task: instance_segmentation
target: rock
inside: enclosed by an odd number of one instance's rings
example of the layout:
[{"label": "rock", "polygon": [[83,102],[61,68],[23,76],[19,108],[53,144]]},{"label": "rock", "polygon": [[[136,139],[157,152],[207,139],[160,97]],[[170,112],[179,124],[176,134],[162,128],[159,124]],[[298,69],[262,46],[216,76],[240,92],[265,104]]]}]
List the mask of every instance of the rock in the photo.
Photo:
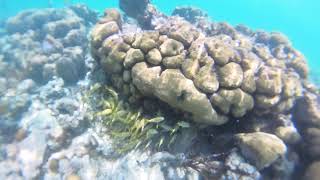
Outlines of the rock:
[{"label": "rock", "polygon": [[155,92],[154,91],[157,79],[159,78],[161,70],[161,67],[158,66],[152,67],[149,68],[146,63],[142,62],[141,63],[137,63],[132,69],[132,77],[133,83],[140,91],[146,95],[151,95]]},{"label": "rock", "polygon": [[179,55],[168,57],[163,58],[162,63],[166,68],[171,69],[177,69],[181,67],[181,65],[185,58],[185,54],[181,54]]},{"label": "rock", "polygon": [[67,180],[81,180],[81,177],[75,174],[71,174],[67,176],[64,178]]},{"label": "rock", "polygon": [[77,110],[79,105],[78,102],[70,98],[69,98],[66,97],[61,99],[56,102],[56,108],[59,112],[61,114],[68,114],[72,115],[74,112],[75,111]]},{"label": "rock", "polygon": [[119,62],[117,63],[122,63],[124,60],[126,56],[126,54],[130,48],[130,46],[122,42],[118,42],[110,48],[110,53],[109,51],[108,57],[112,59],[114,61]]},{"label": "rock", "polygon": [[206,56],[207,56],[207,52],[206,48],[204,44],[207,39],[202,37],[199,37],[199,38],[193,41],[188,50],[189,52],[189,56],[190,58],[195,60],[199,60],[199,61]]},{"label": "rock", "polygon": [[175,40],[171,39],[167,39],[160,47],[160,51],[161,53],[164,57],[167,56],[175,56],[181,54],[183,52],[184,48],[183,44]]},{"label": "rock", "polygon": [[260,60],[256,55],[253,54],[253,53],[249,53],[245,55],[247,56],[242,60],[241,65],[244,71],[250,70],[251,71],[254,73],[258,73],[257,72],[260,68],[262,64],[261,58]]},{"label": "rock", "polygon": [[139,16],[143,15],[145,10],[146,9],[149,2],[149,0],[136,0],[132,1],[128,0],[121,0],[119,3],[120,9],[124,11],[127,15],[131,17],[136,18]]},{"label": "rock", "polygon": [[265,61],[268,66],[278,68],[285,69],[286,67],[286,66],[285,62],[281,59],[280,59],[273,58],[269,59]]},{"label": "rock", "polygon": [[213,105],[219,109],[225,114],[232,113],[233,116],[237,117],[241,117],[245,115],[247,111],[250,111],[254,106],[254,101],[252,97],[246,93],[239,89],[231,90],[220,89],[217,93],[212,95],[210,99]]},{"label": "rock", "polygon": [[17,88],[17,92],[21,94],[26,93],[32,93],[30,92],[34,91],[34,89],[36,86],[35,82],[31,79],[27,79],[25,80],[24,80],[20,83],[19,84]]},{"label": "rock", "polygon": [[229,170],[223,174],[221,179],[235,179],[233,178],[237,177],[236,179],[240,177],[246,179],[260,179],[261,177],[261,175],[257,169],[253,166],[247,163],[243,157],[237,152],[233,152],[226,158],[225,163],[225,164]]},{"label": "rock", "polygon": [[318,161],[315,162],[310,165],[309,166],[306,171],[304,175],[304,179],[307,180],[317,180],[320,176],[320,162]]},{"label": "rock", "polygon": [[287,144],[297,144],[301,139],[301,137],[297,130],[292,126],[285,127],[281,126],[275,129],[275,135],[279,137],[281,139]]},{"label": "rock", "polygon": [[144,55],[142,51],[138,49],[135,49],[131,48],[127,53],[127,54],[124,61],[124,67],[129,68],[130,68],[135,64],[144,60]]},{"label": "rock", "polygon": [[298,100],[295,106],[294,116],[297,122],[299,127],[303,128],[306,127],[315,127],[320,128],[320,114],[319,109],[320,111],[319,95],[314,94],[309,92],[305,92],[302,98]]},{"label": "rock", "polygon": [[19,150],[16,144],[10,144],[6,146],[5,149],[5,153],[8,159],[14,160],[16,158],[16,154],[17,155]]},{"label": "rock", "polygon": [[290,75],[286,75],[284,80],[283,81],[284,87],[283,85],[283,90],[284,96],[288,98],[291,97],[302,96],[302,86],[300,81],[298,77],[293,74],[288,74]]},{"label": "rock", "polygon": [[295,69],[298,74],[299,74],[301,78],[305,78],[306,79],[308,77],[309,69],[305,60],[304,57],[299,56],[295,58],[289,63],[289,67],[290,66]]},{"label": "rock", "polygon": [[73,10],[78,16],[84,19],[86,24],[88,24],[93,23],[97,21],[97,12],[92,9],[91,9],[87,6],[83,4],[74,4],[68,7]]},{"label": "rock", "polygon": [[[56,70],[56,64],[58,60],[61,57],[77,56],[77,57],[72,60],[78,63],[85,60],[84,56],[78,56],[79,49],[82,51],[88,49],[88,40],[86,33],[89,29],[89,24],[93,22],[88,22],[78,15],[75,11],[82,11],[78,14],[90,14],[90,21],[91,21],[94,15],[83,5],[80,7],[74,7],[74,11],[69,8],[29,10],[21,13],[14,17],[8,20],[9,35],[10,37],[3,39],[8,46],[2,46],[0,54],[5,50],[6,57],[8,57],[12,63],[9,72],[16,75],[13,76],[21,81],[25,78],[29,78],[40,84],[45,84],[55,76],[59,76]],[[80,69],[81,75],[86,73],[84,69]],[[84,55],[83,51],[81,54]]]},{"label": "rock", "polygon": [[50,80],[57,74],[56,65],[57,64],[45,64],[43,68],[43,78],[45,82],[46,80],[46,82]]},{"label": "rock", "polygon": [[291,110],[294,106],[295,100],[294,98],[288,98],[290,99],[285,99],[280,101],[275,107],[275,109],[274,107],[275,113],[282,112],[287,112]]},{"label": "rock", "polygon": [[147,53],[146,58],[147,62],[148,62],[154,65],[159,65],[161,63],[162,59],[162,57],[160,51],[157,49],[155,48],[151,50]]},{"label": "rock", "polygon": [[13,96],[9,94],[5,96],[1,97],[0,106],[0,114],[4,120],[0,121],[1,125],[2,126],[7,128],[4,129],[12,130],[11,128],[16,126],[17,124],[17,120],[19,120],[22,114],[27,110],[30,105],[30,101],[31,99],[29,95],[30,94],[22,93],[24,94],[19,94]]},{"label": "rock", "polygon": [[7,80],[4,78],[0,78],[0,94],[5,94],[5,93],[7,89]]},{"label": "rock", "polygon": [[116,22],[112,21],[107,23],[98,25],[92,30],[91,35],[92,41],[92,45],[96,47],[101,45],[102,42],[108,37],[112,35],[117,33],[119,30],[119,28]]},{"label": "rock", "polygon": [[242,57],[241,58],[241,53],[239,53],[239,49],[243,50],[246,49],[252,49],[253,45],[252,41],[246,36],[241,34],[237,34],[235,37],[235,40],[238,44],[239,42],[239,48],[235,53],[235,55],[233,59],[232,59],[234,62],[241,63]]},{"label": "rock", "polygon": [[255,46],[254,44],[253,51],[254,53],[263,60],[267,61],[268,60],[272,58],[272,56],[269,48],[266,46],[262,44],[256,44]]},{"label": "rock", "polygon": [[320,157],[320,128],[316,128],[311,127],[304,129],[304,133],[303,136],[305,143],[305,148],[306,146],[305,152],[308,156],[309,157],[316,159]]},{"label": "rock", "polygon": [[236,63],[232,62],[231,62],[220,68],[217,68],[217,72],[221,88],[222,87],[231,88],[235,88],[240,87],[243,81],[243,72],[240,65]]},{"label": "rock", "polygon": [[221,36],[216,39],[214,38],[208,40],[205,44],[207,46],[208,54],[214,59],[217,64],[222,66],[228,63],[235,55],[233,49],[227,44],[222,40],[219,38],[224,38],[224,36]]},{"label": "rock", "polygon": [[257,107],[259,107],[265,109],[270,109],[270,108],[275,106],[280,100],[280,96],[275,96],[271,97],[263,95],[257,95],[255,96],[255,100]]},{"label": "rock", "polygon": [[55,159],[52,159],[48,161],[48,168],[51,172],[56,173],[58,173],[59,167],[59,160]]},{"label": "rock", "polygon": [[270,166],[273,163],[280,157],[284,155],[286,153],[287,149],[285,145],[282,140],[281,140],[275,136],[274,135],[261,132],[255,132],[257,133],[238,134],[235,136],[238,142],[238,146],[239,146],[243,155],[250,160],[251,164],[252,163],[260,170]]},{"label": "rock", "polygon": [[[217,24],[216,31],[220,34],[222,34],[222,37],[227,39],[228,38],[235,38],[237,32],[236,32],[235,28],[232,27],[229,23],[225,22],[220,22],[218,23]],[[228,36],[225,36],[226,35]]]},{"label": "rock", "polygon": [[56,39],[50,35],[47,35],[44,40],[43,45],[42,43],[44,53],[47,54],[59,53],[63,50],[64,46],[63,46],[62,42],[61,42],[57,39]]},{"label": "rock", "polygon": [[272,165],[272,167],[270,168],[273,172],[273,174],[265,177],[266,178],[283,179],[292,179],[299,176],[300,179],[301,175],[298,175],[294,173],[297,171],[297,166],[301,163],[298,154],[295,152],[290,150],[286,155]]},{"label": "rock", "polygon": [[150,31],[141,33],[135,35],[135,39],[132,44],[133,49],[134,48],[143,50],[146,53],[150,50],[157,47],[159,42],[158,40],[159,38],[159,33],[155,31]]},{"label": "rock", "polygon": [[169,37],[182,43],[186,47],[190,46],[190,45],[194,39],[194,36],[190,28],[190,26],[184,26],[180,28],[175,31],[170,33],[169,36]]},{"label": "rock", "polygon": [[66,37],[63,39],[63,43],[66,44],[63,46],[67,47],[70,47],[80,45],[84,45],[88,43],[87,38],[85,35],[85,32],[82,30],[74,29],[76,30],[71,30],[71,31],[67,33]]},{"label": "rock", "polygon": [[241,86],[241,89],[249,93],[252,93],[256,91],[256,85],[255,78],[254,74],[252,70],[248,70],[243,73],[243,82]]},{"label": "rock", "polygon": [[264,67],[266,68],[261,68],[261,69],[258,74],[258,78],[256,81],[257,88],[257,92],[266,94],[271,95],[276,95],[281,93],[282,91],[283,84],[282,79],[282,71],[279,69],[274,68],[270,68]]},{"label": "rock", "polygon": [[[18,145],[19,149],[19,153],[17,156],[17,160],[22,164],[20,165],[24,168],[22,170],[22,174],[25,178],[30,179],[35,178],[39,175],[40,171],[39,167],[40,167],[43,162],[45,153],[47,149],[46,139],[42,132],[40,131],[34,131],[26,138],[21,142]],[[36,148],[33,147],[38,147]]]},{"label": "rock", "polygon": [[146,53],[150,50],[157,47],[157,43],[154,41],[156,40],[144,38],[141,40],[140,47],[143,51],[144,52]]},{"label": "rock", "polygon": [[28,133],[28,131],[26,129],[22,128],[21,128],[16,132],[15,136],[15,140],[19,142],[23,140],[23,139],[27,137]]},{"label": "rock", "polygon": [[199,64],[198,60],[194,59],[185,59],[182,64],[182,71],[184,75],[188,78],[192,80],[198,72],[200,67]]},{"label": "rock", "polygon": [[46,56],[38,54],[35,54],[33,58],[28,61],[30,61],[27,68],[25,72],[27,77],[34,80],[34,81],[39,83],[43,82],[42,71],[43,73],[43,65],[47,63],[48,62],[48,58]]},{"label": "rock", "polygon": [[271,33],[270,40],[271,47],[272,46],[276,46],[282,44],[286,45],[290,45],[290,43],[287,37],[283,34],[278,32],[273,32],[275,33]]},{"label": "rock", "polygon": [[3,179],[22,180],[23,178],[20,174],[22,173],[20,172],[19,171],[19,164],[15,161],[1,161],[0,164],[0,178]]},{"label": "rock", "polygon": [[[209,100],[207,99],[206,95],[198,91],[194,86],[192,81],[184,77],[182,73],[178,70],[168,69],[161,73],[160,78],[156,81],[156,85],[155,94],[158,98],[172,106],[183,110],[192,113],[195,121],[210,124],[214,124],[216,125],[225,123],[225,121],[219,119],[217,114],[211,105]],[[173,83],[176,86],[172,86]]]},{"label": "rock", "polygon": [[67,93],[63,87],[64,86],[64,82],[63,79],[59,78],[55,78],[47,83],[46,85],[41,87],[40,90],[40,94],[39,92],[40,99],[42,99],[54,101],[60,98],[61,98],[67,94]]},{"label": "rock", "polygon": [[[108,56],[108,57],[103,58],[101,61],[101,65],[104,70],[105,71],[109,73],[121,73],[122,69],[123,71],[122,61],[117,60],[119,59],[112,58]],[[120,58],[122,59],[122,56],[124,59],[125,55],[124,53]]]},{"label": "rock", "polygon": [[211,94],[217,91],[219,87],[219,82],[216,74],[212,69],[212,64],[208,64],[208,65],[202,67],[199,71],[194,78],[194,82],[195,86],[201,90],[206,93],[210,93]]},{"label": "rock", "polygon": [[128,34],[124,34],[122,37],[123,41],[128,44],[131,45],[132,45],[132,44],[135,40],[135,34],[134,33],[130,33]]},{"label": "rock", "polygon": [[122,25],[122,21],[120,12],[117,9],[113,8],[109,8],[111,9],[106,9],[104,12],[105,17],[103,17],[102,21],[101,19],[99,23],[101,24],[110,22],[115,21],[120,28]]},{"label": "rock", "polygon": [[120,9],[123,11],[129,16],[137,20],[137,21],[142,28],[146,29],[150,29],[155,26],[154,25],[152,20],[159,17],[164,16],[159,12],[157,10],[154,6],[150,4],[150,0],[131,0],[133,1],[127,0],[120,0],[119,3]]},{"label": "rock", "polygon": [[63,57],[59,59],[56,64],[57,72],[58,73],[60,77],[62,77],[64,81],[68,84],[69,83],[76,83],[79,79],[83,77],[83,73],[84,63],[82,60],[83,59],[72,59],[69,57]]},{"label": "rock", "polygon": [[131,80],[131,72],[127,70],[126,69],[123,73],[123,81],[127,83],[129,83]]},{"label": "rock", "polygon": [[192,23],[196,23],[198,19],[203,17],[206,18],[208,16],[207,13],[198,8],[190,6],[180,6],[182,7],[177,7],[173,10],[172,15],[176,15],[184,18],[188,21]]}]

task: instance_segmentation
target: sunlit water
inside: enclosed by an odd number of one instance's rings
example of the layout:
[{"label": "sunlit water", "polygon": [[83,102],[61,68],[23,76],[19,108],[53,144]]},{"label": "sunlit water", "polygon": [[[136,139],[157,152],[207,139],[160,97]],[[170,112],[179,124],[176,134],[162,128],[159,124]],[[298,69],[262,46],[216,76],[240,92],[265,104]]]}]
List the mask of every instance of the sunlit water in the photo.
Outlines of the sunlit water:
[{"label": "sunlit water", "polygon": [[[320,1],[310,0],[268,0],[264,1],[250,0],[244,0],[240,1],[232,0],[225,1],[217,0],[177,0],[171,1],[157,0],[153,0],[153,3],[162,11],[168,14],[170,14],[175,7],[181,5],[191,5],[199,7],[207,12],[213,20],[222,21],[226,21],[232,24],[245,24],[250,27],[256,29],[263,29],[269,31],[279,31],[285,33],[293,43],[294,47],[301,51],[307,57],[309,65],[311,68],[312,78],[319,81],[320,67],[319,55],[320,29]],[[6,17],[11,16],[24,9],[31,8],[62,7],[69,4],[79,2],[87,4],[88,6],[101,12],[108,7],[118,7],[118,0],[101,0],[97,1],[91,0],[43,0],[39,1],[35,0],[24,1],[16,0],[0,0],[0,8],[1,6],[0,16],[2,19]]]}]

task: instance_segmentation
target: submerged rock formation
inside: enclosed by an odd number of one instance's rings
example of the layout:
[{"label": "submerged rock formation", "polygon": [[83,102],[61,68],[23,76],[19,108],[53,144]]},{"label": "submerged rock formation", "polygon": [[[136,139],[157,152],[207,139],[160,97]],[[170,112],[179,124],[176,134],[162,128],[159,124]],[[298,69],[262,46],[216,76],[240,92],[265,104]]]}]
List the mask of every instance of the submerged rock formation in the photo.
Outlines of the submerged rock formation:
[{"label": "submerged rock formation", "polygon": [[307,78],[308,70],[304,57],[296,50],[292,48],[288,40],[280,33],[271,33],[253,32],[242,27],[234,28],[224,23],[211,23],[209,27],[203,28],[194,26],[188,22],[178,17],[153,16],[151,23],[155,26],[147,31],[126,23],[117,23],[122,20],[120,16],[113,17],[114,10],[108,10],[105,15],[104,20],[95,26],[91,34],[92,55],[101,65],[106,73],[110,75],[114,86],[125,94],[133,101],[148,97],[155,97],[175,108],[191,114],[194,121],[207,124],[220,125],[225,123],[230,119],[243,117],[250,112],[258,114],[275,114],[289,111],[298,97],[302,96],[302,86],[301,81]]},{"label": "submerged rock formation", "polygon": [[76,83],[79,79],[83,78],[86,72],[85,65],[85,55],[88,48],[88,40],[86,35],[89,29],[90,25],[96,22],[96,13],[83,5],[74,5],[69,8],[59,9],[29,10],[21,12],[15,16],[8,19],[5,24],[5,29],[8,34],[1,38],[0,43],[0,60],[1,68],[9,69],[11,70],[2,70],[0,75],[10,79],[15,78],[19,80],[26,78],[30,78],[39,83],[46,83],[54,76],[62,77],[67,84]]},{"label": "submerged rock formation", "polygon": [[241,134],[237,134],[236,137],[239,142],[239,144],[241,151],[245,156],[248,159],[259,169],[262,169],[269,166],[278,159],[285,154],[287,150],[285,145],[282,140],[281,140],[276,136],[274,135],[261,132],[257,132],[255,133]]},{"label": "submerged rock formation", "polygon": [[119,0],[119,5],[120,9],[124,11],[128,16],[133,18],[137,20],[140,26],[145,28],[148,29],[152,29],[153,27],[152,21],[155,16],[159,16],[160,14],[155,7],[151,4],[150,5],[150,0]]},{"label": "submerged rock formation", "polygon": [[304,179],[308,180],[319,179],[319,170],[320,148],[320,95],[312,89],[308,89],[304,94],[304,96],[298,100],[295,106],[294,111],[294,119],[297,126],[301,134],[303,141],[298,149],[303,161],[305,167],[301,168],[306,170]]},{"label": "submerged rock formation", "polygon": [[200,9],[195,7],[189,6],[180,6],[182,7],[177,7],[173,10],[172,15],[175,16],[179,16],[184,18],[188,21],[192,23],[196,23],[200,20],[202,19],[206,19],[208,16],[208,14]]}]

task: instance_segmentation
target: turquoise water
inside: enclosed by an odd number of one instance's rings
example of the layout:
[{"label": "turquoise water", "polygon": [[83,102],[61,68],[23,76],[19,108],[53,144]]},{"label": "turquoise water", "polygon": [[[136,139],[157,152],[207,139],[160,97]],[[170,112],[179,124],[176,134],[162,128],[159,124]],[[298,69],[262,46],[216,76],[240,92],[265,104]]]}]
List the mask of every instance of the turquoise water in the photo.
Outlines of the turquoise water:
[{"label": "turquoise water", "polygon": [[[256,29],[263,29],[269,31],[279,31],[284,33],[290,38],[293,43],[294,47],[304,53],[307,58],[312,71],[316,74],[320,73],[319,67],[320,67],[319,55],[320,49],[318,44],[320,41],[320,1],[312,0],[226,0],[173,0],[169,1],[163,0],[154,0],[153,3],[162,11],[168,14],[177,6],[182,5],[192,5],[197,6],[207,11],[210,16],[213,20],[222,21],[227,21],[232,24],[245,24],[250,27]],[[73,0],[51,0],[51,4],[49,0],[31,0],[27,1],[15,0],[0,0],[1,11],[0,18],[6,17],[14,14],[23,9],[30,8],[44,8],[50,5],[57,7],[61,7],[66,4],[79,2],[84,3],[101,12],[104,8],[111,7],[118,7],[118,0],[101,0],[97,1],[91,0],[83,0],[77,1]]]}]

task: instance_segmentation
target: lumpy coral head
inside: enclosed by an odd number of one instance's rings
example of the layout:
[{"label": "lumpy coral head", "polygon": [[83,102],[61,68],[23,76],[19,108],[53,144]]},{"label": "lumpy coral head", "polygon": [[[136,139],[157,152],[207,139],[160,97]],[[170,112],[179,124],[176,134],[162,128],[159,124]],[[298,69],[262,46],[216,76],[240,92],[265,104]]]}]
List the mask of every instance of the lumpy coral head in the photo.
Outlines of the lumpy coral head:
[{"label": "lumpy coral head", "polygon": [[278,33],[269,33],[253,32],[243,27],[234,28],[226,23],[209,23],[206,29],[193,25],[179,17],[153,17],[153,29],[145,30],[136,25],[125,23],[119,23],[119,18],[114,18],[115,10],[107,10],[104,19],[93,28],[91,35],[92,55],[100,64],[103,69],[111,78],[112,85],[128,96],[130,101],[135,101],[149,97],[156,98],[168,104],[172,107],[191,114],[195,122],[216,125],[224,124],[230,119],[243,117],[250,112],[260,114],[285,112],[291,109],[295,101],[303,92],[301,80],[307,78],[308,70],[303,56],[293,48],[285,37]]}]

